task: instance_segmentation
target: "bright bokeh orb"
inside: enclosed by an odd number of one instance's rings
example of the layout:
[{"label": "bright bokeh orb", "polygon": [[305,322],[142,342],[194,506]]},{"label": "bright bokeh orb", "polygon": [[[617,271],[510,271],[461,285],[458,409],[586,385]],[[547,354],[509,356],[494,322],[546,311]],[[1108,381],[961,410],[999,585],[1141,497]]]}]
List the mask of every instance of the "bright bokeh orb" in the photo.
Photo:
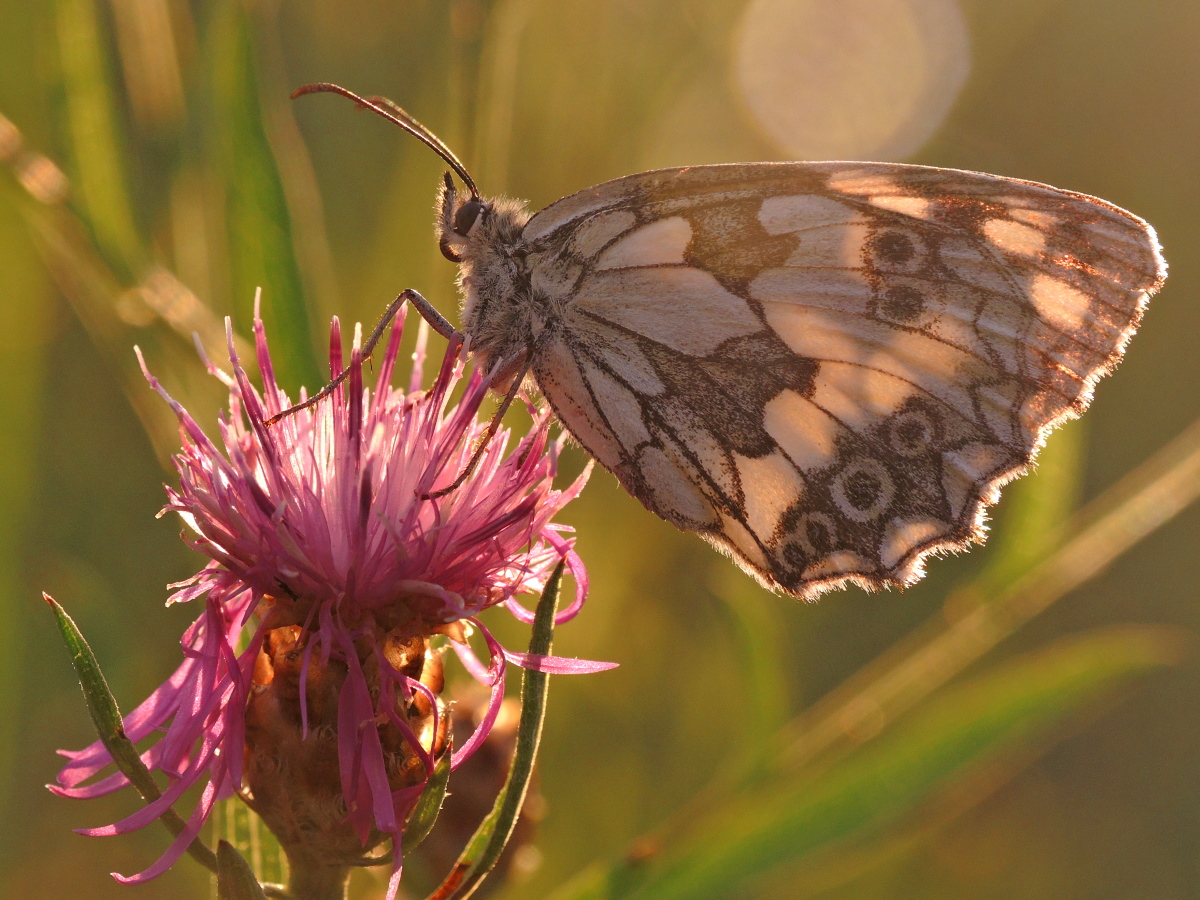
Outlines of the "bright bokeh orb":
[{"label": "bright bokeh orb", "polygon": [[955,0],[754,0],[746,8],[735,39],[735,82],[752,118],[784,154],[796,159],[902,159],[916,152],[942,123],[967,77],[970,61],[967,27]]}]

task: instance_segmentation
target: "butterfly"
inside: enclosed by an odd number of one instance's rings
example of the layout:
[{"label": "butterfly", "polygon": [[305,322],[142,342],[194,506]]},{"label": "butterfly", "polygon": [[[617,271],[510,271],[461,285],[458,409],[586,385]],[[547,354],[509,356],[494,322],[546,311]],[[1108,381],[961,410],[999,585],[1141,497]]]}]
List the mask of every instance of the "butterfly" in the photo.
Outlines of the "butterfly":
[{"label": "butterfly", "polygon": [[[468,187],[464,197],[447,172],[439,197],[437,230],[442,254],[459,265],[463,330],[474,358],[506,396],[494,423],[530,379],[568,432],[644,506],[681,529],[700,534],[769,588],[806,599],[849,582],[871,589],[912,584],[922,576],[924,558],[984,540],[984,513],[1006,482],[1028,470],[1051,429],[1088,407],[1096,381],[1115,367],[1167,271],[1155,233],[1147,222],[1103,200],[1027,181],[951,169],[873,162],[755,163],[671,168],[627,176],[574,193],[531,215],[522,202],[482,197],[463,165],[440,140],[393,103],[318,83],[295,93],[338,92],[394,121],[438,152]],[[418,293],[406,290],[390,308],[410,301],[443,336],[459,335]]]}]

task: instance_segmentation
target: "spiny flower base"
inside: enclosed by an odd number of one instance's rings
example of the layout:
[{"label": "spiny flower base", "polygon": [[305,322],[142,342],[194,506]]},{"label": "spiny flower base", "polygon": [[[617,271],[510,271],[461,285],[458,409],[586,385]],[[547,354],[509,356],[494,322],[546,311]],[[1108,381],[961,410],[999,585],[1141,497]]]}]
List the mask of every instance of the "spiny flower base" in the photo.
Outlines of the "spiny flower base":
[{"label": "spiny flower base", "polygon": [[[241,797],[275,835],[289,860],[292,893],[299,897],[338,897],[352,866],[361,865],[389,835],[372,827],[364,842],[350,820],[339,762],[338,722],[339,698],[345,689],[348,668],[344,661],[311,659],[305,671],[306,640],[299,626],[286,626],[267,632],[255,665],[252,689],[246,711],[246,749]],[[427,777],[426,765],[447,750],[449,715],[439,695],[443,687],[442,651],[431,648],[428,636],[400,633],[383,640],[385,655],[395,670],[429,688],[430,694],[414,691],[408,700],[396,694],[388,705],[391,713],[376,725],[388,784],[394,796],[411,795],[413,800]],[[374,707],[379,708],[381,688],[370,648],[364,648],[359,657]],[[306,710],[300,702],[301,681],[306,695]]]}]

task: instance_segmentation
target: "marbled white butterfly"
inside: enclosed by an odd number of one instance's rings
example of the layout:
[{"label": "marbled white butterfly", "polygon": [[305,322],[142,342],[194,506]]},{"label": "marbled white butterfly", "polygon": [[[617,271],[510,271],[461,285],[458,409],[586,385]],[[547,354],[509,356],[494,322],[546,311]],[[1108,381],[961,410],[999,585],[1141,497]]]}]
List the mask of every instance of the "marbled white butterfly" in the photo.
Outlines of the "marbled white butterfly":
[{"label": "marbled white butterfly", "polygon": [[[438,233],[442,252],[459,265],[463,330],[475,360],[506,393],[498,418],[530,377],[569,433],[648,509],[682,529],[699,533],[769,587],[806,599],[849,581],[870,589],[916,582],[925,556],[983,540],[983,516],[1004,483],[1027,470],[1050,430],[1088,407],[1096,381],[1115,367],[1166,271],[1154,231],[1145,221],[1103,200],[1026,181],[958,170],[885,163],[841,162],[708,165],[645,172],[586,188],[532,215],[520,201],[482,198],[465,168],[439,139],[388,100],[360,98],[335,85],[318,84],[296,92],[340,92],[394,121],[432,147],[462,177],[470,196],[460,196],[448,172],[439,199]],[[411,301],[441,335],[459,333],[414,291],[405,291],[388,311]]]}]

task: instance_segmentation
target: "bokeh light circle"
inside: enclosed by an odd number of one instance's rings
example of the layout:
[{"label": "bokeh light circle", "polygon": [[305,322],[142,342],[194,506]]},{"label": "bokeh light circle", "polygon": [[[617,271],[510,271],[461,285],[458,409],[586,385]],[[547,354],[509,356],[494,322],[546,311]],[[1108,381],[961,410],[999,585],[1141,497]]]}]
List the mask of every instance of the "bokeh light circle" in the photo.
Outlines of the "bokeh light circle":
[{"label": "bokeh light circle", "polygon": [[754,121],[782,151],[796,159],[901,159],[917,151],[941,124],[966,79],[970,66],[969,35],[957,0],[752,0],[744,13],[735,39],[734,66],[736,83]]}]

